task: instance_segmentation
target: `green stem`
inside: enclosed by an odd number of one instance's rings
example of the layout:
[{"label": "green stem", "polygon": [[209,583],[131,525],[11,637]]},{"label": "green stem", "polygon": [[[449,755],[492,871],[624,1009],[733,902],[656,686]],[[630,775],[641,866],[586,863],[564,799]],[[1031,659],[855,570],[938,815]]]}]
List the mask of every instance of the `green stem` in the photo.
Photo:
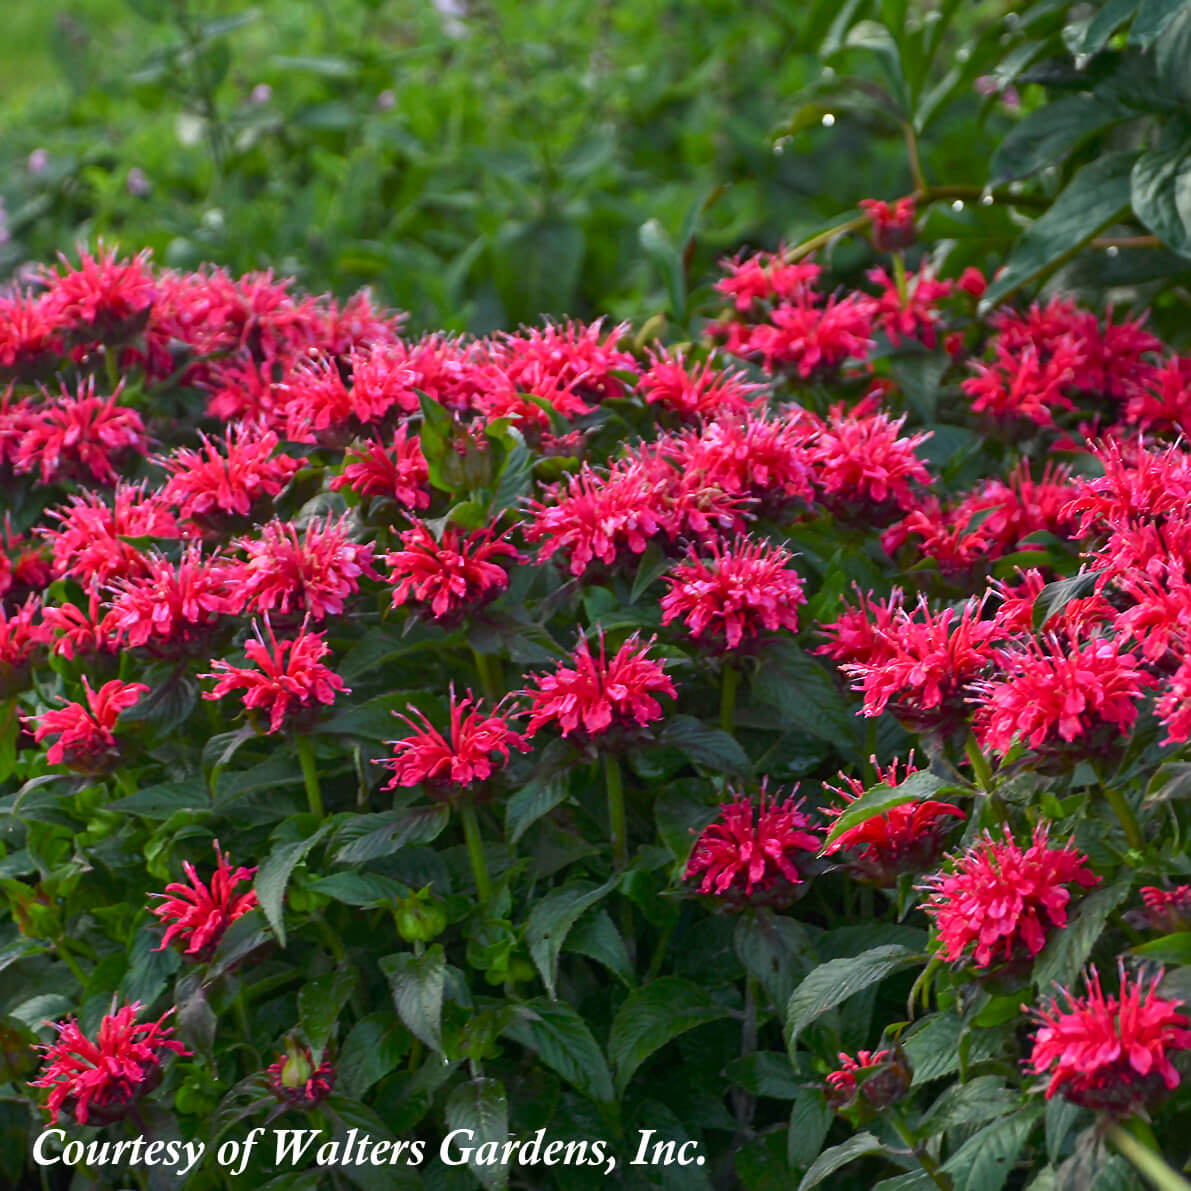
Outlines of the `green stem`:
[{"label": "green stem", "polygon": [[1144,849],[1145,841],[1135,814],[1122,793],[1109,786],[1102,786],[1105,797],[1120,822],[1130,848],[1138,850]]},{"label": "green stem", "polygon": [[990,766],[975,736],[970,734],[964,748],[966,755],[971,765],[976,784],[980,790],[986,793],[990,793],[992,786],[992,775]]},{"label": "green stem", "polygon": [[118,768],[114,770],[112,775],[121,792],[126,796],[131,796],[137,792],[137,788],[135,783],[126,771]]},{"label": "green stem", "polygon": [[[1157,1150],[1156,1143],[1147,1144],[1122,1124],[1114,1122],[1106,1129],[1106,1137],[1124,1158],[1159,1191],[1191,1191],[1191,1184],[1169,1165]],[[1131,1122],[1135,1127],[1140,1122]]]},{"label": "green stem", "polygon": [[492,663],[495,659],[481,653],[473,647],[472,652],[481,688],[485,696],[494,702],[499,698],[499,691]]},{"label": "green stem", "polygon": [[55,949],[59,957],[66,965],[78,983],[81,989],[86,989],[88,981],[77,961],[70,953],[64,939],[55,941]]},{"label": "green stem", "polygon": [[477,888],[479,898],[482,905],[487,905],[492,895],[491,885],[486,863],[478,819],[474,803],[467,801],[459,806],[468,854]]},{"label": "green stem", "polygon": [[622,778],[618,760],[612,753],[605,753],[604,760],[610,830],[610,837],[615,869],[622,870],[626,867],[628,856],[627,825]]},{"label": "green stem", "polygon": [[900,304],[904,309],[908,304],[908,287],[904,255],[900,250],[893,254],[893,263],[895,282]]},{"label": "green stem", "polygon": [[647,983],[655,978],[661,970],[674,930],[673,924],[663,928],[650,960],[645,979]]},{"label": "green stem", "polygon": [[320,819],[325,817],[313,747],[309,737],[300,734],[294,737],[302,770],[310,812]]},{"label": "green stem", "polygon": [[951,1180],[936,1161],[914,1137],[904,1121],[896,1111],[891,1109],[887,1115],[892,1126],[914,1155],[923,1170],[941,1191],[953,1191]]},{"label": "green stem", "polygon": [[734,732],[737,688],[739,684],[739,673],[732,664],[725,662],[723,666],[720,709],[720,723],[722,730],[730,734]]}]

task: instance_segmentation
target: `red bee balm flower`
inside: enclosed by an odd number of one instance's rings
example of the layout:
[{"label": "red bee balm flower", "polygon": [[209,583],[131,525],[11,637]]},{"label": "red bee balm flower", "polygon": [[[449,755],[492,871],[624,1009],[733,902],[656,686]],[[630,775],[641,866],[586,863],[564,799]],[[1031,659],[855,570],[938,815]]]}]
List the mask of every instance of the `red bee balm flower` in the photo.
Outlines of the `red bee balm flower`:
[{"label": "red bee balm flower", "polygon": [[712,359],[701,363],[687,362],[680,350],[672,356],[663,349],[657,354],[651,353],[651,366],[639,379],[638,388],[648,403],[661,405],[685,418],[717,415],[726,413],[745,414],[762,400],[758,395],[765,386],[745,381],[743,373],[717,370]]},{"label": "red bee balm flower", "polygon": [[143,683],[126,684],[114,679],[93,692],[85,676],[82,680],[86,695],[86,703],[67,703],[60,709],[47,711],[40,716],[34,735],[38,744],[50,736],[58,735],[58,740],[48,749],[47,758],[50,764],[65,764],[79,772],[92,773],[105,771],[117,757],[114,728],[121,712],[139,701],[141,695],[151,689]]},{"label": "red bee balm flower", "polygon": [[801,579],[790,565],[794,556],[784,548],[765,541],[753,541],[741,534],[728,548],[714,541],[710,544],[711,559],[700,559],[692,549],[688,560],[676,566],[665,578],[670,588],[661,601],[664,626],[682,616],[692,637],[710,636],[725,643],[728,650],[736,650],[744,639],[783,629],[798,631],[798,606],[806,602]]},{"label": "red bee balm flower", "polygon": [[498,707],[490,714],[484,713],[469,691],[466,698],[457,702],[453,685],[450,691],[450,729],[448,741],[419,709],[409,707],[421,724],[407,715],[397,716],[412,729],[412,735],[390,743],[395,751],[393,757],[380,761],[394,773],[385,789],[426,784],[432,791],[463,787],[487,780],[496,769],[508,763],[511,749],[527,752],[531,748],[525,736],[515,731]]},{"label": "red bee balm flower", "polygon": [[872,1108],[883,1109],[903,1099],[910,1086],[911,1074],[903,1058],[886,1050],[876,1052],[858,1051],[855,1059],[843,1052],[838,1053],[839,1068],[826,1076],[826,1096],[829,1107],[838,1112],[844,1111],[855,1105],[859,1094]]},{"label": "red bee balm flower", "polygon": [[721,805],[719,818],[705,828],[696,843],[683,876],[688,881],[702,875],[698,892],[718,896],[731,905],[786,905],[795,898],[795,888],[805,881],[796,864],[798,853],[817,853],[821,841],[810,819],[790,797],[783,802],[767,801],[764,787],[757,807],[747,795],[737,794],[733,801]]},{"label": "red bee balm flower", "polygon": [[397,429],[391,448],[387,448],[378,439],[348,450],[342,474],[331,480],[330,487],[334,492],[347,488],[362,497],[387,497],[403,507],[416,509],[429,507],[430,497],[427,487],[429,470],[418,438],[409,438],[407,427],[403,424]]},{"label": "red bee balm flower", "polygon": [[1077,998],[1065,991],[1066,1008],[1056,1000],[1034,1014],[1041,1026],[1035,1037],[1028,1068],[1035,1074],[1051,1073],[1045,1096],[1049,1099],[1058,1093],[1073,1103],[1125,1117],[1152,1105],[1179,1085],[1180,1077],[1169,1058],[1171,1052],[1191,1050],[1191,1025],[1178,1003],[1155,995],[1156,977],[1146,989],[1141,978],[1131,980],[1120,963],[1120,987],[1118,996],[1105,996],[1095,967],[1086,973],[1087,997]]},{"label": "red bee balm flower", "polygon": [[167,928],[158,950],[164,950],[173,938],[179,941],[184,956],[200,962],[210,959],[227,928],[245,914],[257,907],[257,895],[251,887],[237,894],[236,886],[245,880],[250,882],[257,869],[241,867],[232,869],[217,840],[214,845],[218,863],[208,886],[200,880],[194,867],[189,861],[182,864],[190,884],[178,882],[167,885],[165,892],[150,895],[164,900],[150,910]]},{"label": "red bee balm flower", "polygon": [[309,1109],[318,1105],[332,1092],[335,1082],[335,1070],[329,1059],[325,1058],[316,1067],[311,1051],[307,1048],[300,1049],[291,1048],[277,1059],[266,1071],[270,1092],[282,1103],[291,1108]]},{"label": "red bee balm flower", "polygon": [[1191,885],[1181,885],[1169,890],[1153,887],[1142,887],[1140,891],[1145,910],[1132,912],[1127,918],[1136,925],[1165,933],[1191,931]]},{"label": "red bee balm flower", "polygon": [[265,641],[256,625],[257,638],[245,642],[245,654],[255,667],[236,667],[221,659],[212,660],[213,672],[199,675],[204,678],[218,678],[217,686],[211,691],[202,693],[205,699],[216,700],[235,690],[243,690],[245,708],[270,708],[269,734],[279,731],[287,717],[293,718],[300,711],[333,702],[337,694],[351,693],[339,676],[320,662],[330,651],[320,633],[306,633],[303,629],[295,639],[278,642],[266,618],[269,641]]},{"label": "red bee balm flower", "polygon": [[1137,701],[1154,680],[1140,668],[1140,658],[1122,649],[1120,640],[1097,637],[1083,643],[1062,642],[1053,633],[1043,640],[1031,639],[1021,648],[1001,655],[1002,675],[976,685],[980,702],[973,726],[981,745],[1006,754],[1017,741],[1047,756],[1067,755],[1078,757],[1103,752],[1129,733],[1137,717]]},{"label": "red bee balm flower", "polygon": [[424,524],[420,523],[402,534],[403,550],[388,554],[385,560],[390,568],[390,580],[395,586],[391,606],[397,607],[413,599],[429,605],[433,618],[438,619],[475,607],[495,597],[509,585],[508,572],[494,560],[503,557],[519,559],[518,551],[490,528],[478,530],[465,536],[455,527],[447,527],[439,542]]},{"label": "red bee balm flower", "polygon": [[1053,927],[1066,927],[1071,883],[1087,889],[1101,882],[1087,867],[1087,859],[1072,846],[1050,847],[1044,825],[1036,828],[1030,845],[1023,850],[1014,840],[1006,825],[1004,842],[997,843],[989,832],[966,852],[955,858],[952,871],[936,874],[927,881],[930,897],[921,907],[933,920],[938,933],[941,957],[948,962],[961,962],[969,945],[974,945],[971,960],[977,968],[989,968],[999,958],[1005,961],[1037,955],[1046,941],[1042,913]]},{"label": "red bee balm flower", "polygon": [[309,614],[317,620],[343,613],[345,600],[358,590],[361,575],[379,579],[371,564],[373,545],[350,541],[347,514],[335,521],[330,514],[323,522],[311,521],[302,537],[293,524],[274,519],[262,527],[259,539],[243,538],[235,543],[247,553],[248,561],[239,569],[237,585],[246,607],[263,612],[276,610],[284,614]]},{"label": "red bee balm flower", "polygon": [[642,643],[636,633],[623,643],[611,661],[607,660],[602,629],[599,633],[599,658],[593,657],[587,637],[580,639],[569,666],[560,664],[553,673],[534,676],[537,686],[524,692],[532,701],[532,716],[525,735],[531,736],[548,723],[557,723],[564,738],[573,732],[594,737],[604,735],[613,728],[631,723],[643,726],[662,717],[662,709],[654,694],[676,697],[674,684],[664,671],[664,662],[650,659],[647,654],[655,639]]},{"label": "red bee balm flower", "polygon": [[[966,819],[966,813],[951,804],[934,800],[919,800],[905,803],[845,831],[824,848],[824,854],[848,853],[849,868],[858,879],[886,888],[895,885],[901,873],[925,871],[936,862],[947,836],[956,823]],[[865,788],[860,779],[840,773],[840,780],[847,788],[825,785],[826,789],[843,798],[844,805],[824,808],[827,813],[837,817],[846,811],[848,804],[864,794]],[[873,762],[878,784],[893,789],[915,772],[912,753],[906,762],[904,774],[899,779],[896,760],[884,771]]]},{"label": "red bee balm flower", "polygon": [[121,1119],[131,1105],[154,1088],[160,1079],[162,1061],[169,1051],[184,1056],[191,1054],[181,1043],[170,1038],[171,1029],[161,1024],[174,1011],[171,1007],[157,1022],[135,1024],[142,1005],[137,1001],[103,1017],[96,1042],[83,1035],[74,1017],[55,1024],[59,1036],[54,1043],[40,1048],[47,1058],[41,1077],[29,1086],[51,1089],[47,1101],[52,1123],[57,1123],[61,1110],[69,1111],[80,1125],[110,1123]]},{"label": "red bee balm flower", "polygon": [[874,248],[881,252],[888,252],[907,248],[915,242],[915,201],[913,196],[905,196],[895,201],[893,207],[883,200],[863,199],[858,206],[870,217]]}]

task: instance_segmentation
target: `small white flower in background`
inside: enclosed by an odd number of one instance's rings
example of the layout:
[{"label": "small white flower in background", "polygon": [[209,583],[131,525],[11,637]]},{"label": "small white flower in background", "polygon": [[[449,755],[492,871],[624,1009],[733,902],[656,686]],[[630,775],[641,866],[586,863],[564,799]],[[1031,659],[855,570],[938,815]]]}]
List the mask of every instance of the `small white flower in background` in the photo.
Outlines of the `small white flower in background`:
[{"label": "small white flower in background", "polygon": [[460,38],[467,35],[468,31],[465,19],[468,12],[465,0],[432,0],[433,6],[442,18],[443,31],[448,36],[455,38]]},{"label": "small white flower in background", "polygon": [[271,86],[266,83],[260,83],[252,88],[250,95],[250,101],[256,105],[262,105],[268,103],[272,97],[273,92]]},{"label": "small white flower in background", "polygon": [[37,148],[30,153],[27,164],[28,173],[36,175],[43,173],[47,167],[49,162],[49,152],[44,148]]},{"label": "small white flower in background", "polygon": [[131,167],[128,172],[126,179],[126,187],[130,195],[137,197],[143,197],[151,193],[152,185],[146,173],[139,167]]},{"label": "small white flower in background", "polygon": [[391,109],[395,106],[396,100],[394,92],[389,88],[379,93],[375,101],[375,108],[379,111],[387,111]]}]

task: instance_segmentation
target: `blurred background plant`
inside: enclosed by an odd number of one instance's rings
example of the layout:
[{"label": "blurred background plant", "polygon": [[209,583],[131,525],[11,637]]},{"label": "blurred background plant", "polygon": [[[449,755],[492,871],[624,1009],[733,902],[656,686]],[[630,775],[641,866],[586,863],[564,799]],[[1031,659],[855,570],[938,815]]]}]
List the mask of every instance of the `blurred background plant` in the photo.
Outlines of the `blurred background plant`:
[{"label": "blurred background plant", "polygon": [[836,246],[835,270],[846,276],[872,263],[855,236],[834,242],[833,227],[860,225],[859,199],[916,193],[929,214],[921,235],[933,253],[987,269],[1008,260],[993,295],[1046,281],[1153,303],[1168,336],[1183,316],[1191,226],[1191,139],[1186,62],[1191,60],[1191,5],[1184,0],[1057,3],[1052,0],[833,0],[809,5],[529,0],[264,0],[250,8],[241,0],[73,0],[17,7],[0,51],[8,87],[0,111],[0,273],[100,235],[184,269],[212,260],[237,271],[268,267],[342,294],[369,283],[382,300],[411,311],[413,326],[484,332],[551,314],[643,318],[663,310],[684,330],[705,291],[686,291],[719,257],[743,247]]}]

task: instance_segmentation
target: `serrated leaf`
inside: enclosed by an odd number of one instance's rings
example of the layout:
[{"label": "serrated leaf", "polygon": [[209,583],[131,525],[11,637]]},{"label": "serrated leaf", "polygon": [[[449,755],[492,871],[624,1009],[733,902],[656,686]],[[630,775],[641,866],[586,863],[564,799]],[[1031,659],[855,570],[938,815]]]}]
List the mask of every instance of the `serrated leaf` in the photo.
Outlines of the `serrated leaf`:
[{"label": "serrated leaf", "polygon": [[873,1134],[866,1132],[859,1132],[841,1144],[825,1149],[808,1169],[799,1184],[798,1191],[809,1191],[819,1185],[837,1170],[862,1157],[885,1152],[885,1147]]},{"label": "serrated leaf", "polygon": [[314,1063],[321,1062],[323,1049],[333,1035],[340,1012],[350,996],[357,982],[356,971],[348,969],[338,969],[304,984],[298,995],[299,1017],[306,1040],[314,1055]]},{"label": "serrated leaf", "polygon": [[1068,988],[1085,964],[1110,915],[1128,896],[1132,887],[1132,872],[1128,870],[1112,884],[1095,891],[1084,897],[1070,914],[1067,927],[1054,933],[1035,963],[1034,976],[1037,988],[1042,992],[1048,991],[1054,983]]},{"label": "serrated leaf", "polygon": [[718,728],[709,727],[694,717],[686,715],[674,715],[668,720],[659,737],[661,744],[680,750],[694,763],[725,773],[738,774],[748,773],[750,766],[747,755],[732,735]]},{"label": "serrated leaf", "polygon": [[816,958],[804,927],[792,919],[763,912],[739,916],[733,935],[733,945],[737,956],[747,972],[759,981],[770,1001],[779,1006],[787,1003],[797,983],[815,963]]},{"label": "serrated leaf", "polygon": [[912,774],[896,787],[880,784],[868,788],[858,798],[851,802],[835,821],[825,841],[823,852],[844,833],[874,817],[884,814],[898,806],[930,797],[946,785],[944,781],[929,770],[922,770]]},{"label": "serrated leaf", "polygon": [[260,907],[280,944],[284,947],[286,943],[283,909],[285,893],[294,868],[327,833],[331,825],[327,820],[313,834],[305,839],[276,845],[273,850],[260,866],[255,879],[255,888]]},{"label": "serrated leaf", "polygon": [[894,357],[890,366],[892,375],[910,407],[919,420],[925,424],[934,423],[942,378],[950,366],[950,358],[944,353],[921,352]]},{"label": "serrated leaf", "polygon": [[982,1123],[1007,1113],[1019,1105],[1021,1096],[1010,1091],[1001,1076],[985,1075],[976,1077],[964,1083],[957,1083],[946,1089],[929,1108],[917,1130],[920,1137],[929,1137],[958,1126]]},{"label": "serrated leaf", "polygon": [[1165,28],[1155,44],[1154,58],[1158,82],[1165,90],[1184,104],[1191,104],[1191,78],[1188,73],[1188,65],[1191,61],[1191,8],[1184,3]]},{"label": "serrated leaf", "polygon": [[1060,162],[1084,141],[1100,130],[1131,116],[1130,112],[1115,100],[1095,95],[1080,95],[1060,98],[1042,105],[1019,122],[997,148],[992,158],[990,182],[996,184],[1031,175]]},{"label": "serrated leaf", "polygon": [[509,1171],[503,1164],[486,1165],[475,1161],[475,1151],[487,1143],[502,1144],[508,1140],[508,1105],[504,1087],[497,1079],[479,1078],[458,1086],[452,1093],[445,1106],[445,1116],[448,1130],[467,1129],[475,1135],[465,1140],[472,1153],[468,1160],[468,1167],[480,1183],[490,1191],[502,1191],[508,1185]]},{"label": "serrated leaf", "polygon": [[394,1022],[391,1012],[379,1012],[362,1019],[352,1027],[336,1057],[337,1076],[348,1094],[357,1097],[363,1096],[371,1087],[396,1067],[409,1047],[409,1035]]},{"label": "serrated leaf", "polygon": [[441,945],[435,943],[418,956],[411,952],[395,954],[380,958],[379,964],[389,983],[398,1016],[412,1034],[437,1053],[442,1054],[441,1020],[446,974],[445,954]]},{"label": "serrated leaf", "polygon": [[569,796],[570,782],[569,767],[573,760],[573,751],[565,741],[551,741],[538,760],[528,782],[509,797],[505,812],[505,828],[510,844],[516,844],[530,826],[565,800]]},{"label": "serrated leaf", "polygon": [[1129,43],[1147,49],[1160,38],[1171,21],[1184,7],[1185,0],[1141,0],[1134,20],[1130,30]]},{"label": "serrated leaf", "polygon": [[733,1083],[752,1095],[790,1101],[796,1100],[804,1088],[804,1083],[797,1078],[788,1056],[785,1052],[756,1051],[731,1061],[725,1069],[725,1075]]},{"label": "serrated leaf", "polygon": [[1141,153],[1133,169],[1131,198],[1134,210],[1139,220],[1171,249],[1185,256],[1191,256],[1191,143],[1183,142],[1172,146],[1161,145]]},{"label": "serrated leaf", "polygon": [[639,558],[633,584],[630,592],[629,603],[634,605],[650,586],[673,565],[673,560],[666,556],[656,543],[650,542]]},{"label": "serrated leaf", "polygon": [[510,428],[509,433],[517,436],[518,440],[504,461],[491,506],[486,516],[493,521],[504,511],[517,505],[530,488],[535,459],[515,429]]},{"label": "serrated leaf", "polygon": [[989,1125],[967,1140],[944,1164],[943,1168],[951,1177],[954,1191],[1000,1191],[1008,1177],[1029,1135],[1042,1113],[1041,1105],[1033,1104]]},{"label": "serrated leaf", "polygon": [[450,817],[449,808],[440,802],[431,805],[405,810],[358,816],[343,821],[336,834],[336,842],[347,840],[340,846],[335,858],[339,864],[360,864],[393,854],[406,846],[431,842],[445,829]]},{"label": "serrated leaf", "polygon": [[538,998],[527,1002],[519,1008],[524,1011],[502,1032],[537,1053],[542,1062],[582,1092],[597,1101],[610,1102],[613,1098],[611,1074],[603,1053],[583,1018],[567,1003]]},{"label": "serrated leaf", "polygon": [[205,810],[211,808],[211,802],[205,781],[198,778],[190,778],[179,781],[158,783],[144,788],[108,804],[108,809],[130,814],[136,814],[148,819],[163,820],[181,810]]},{"label": "serrated leaf", "polygon": [[1075,599],[1085,597],[1093,592],[1099,573],[1091,571],[1082,571],[1077,574],[1047,584],[1035,599],[1033,610],[1033,623],[1035,630],[1041,629],[1053,618],[1057,616],[1068,603]]},{"label": "serrated leaf", "polygon": [[568,933],[563,950],[585,956],[603,965],[630,987],[636,983],[636,976],[625,942],[606,910],[600,909],[585,914]]},{"label": "serrated leaf", "polygon": [[525,934],[526,944],[532,960],[541,975],[550,997],[554,997],[558,957],[570,929],[587,910],[605,897],[616,886],[618,878],[614,876],[600,886],[585,880],[573,881],[547,894],[531,908]]},{"label": "serrated leaf", "polygon": [[893,944],[876,947],[853,957],[831,960],[813,969],[796,988],[789,1001],[786,1012],[786,1030],[788,1046],[792,1055],[798,1034],[825,1013],[839,1006],[849,997],[879,982],[895,972],[921,962],[921,957],[900,945]]},{"label": "serrated leaf", "polygon": [[684,978],[672,976],[658,979],[632,993],[618,1011],[612,1025],[608,1049],[616,1071],[616,1094],[621,1096],[633,1075],[647,1058],[678,1036],[698,1026],[728,1016],[728,1010],[715,1002],[703,988]]},{"label": "serrated leaf", "polygon": [[815,1085],[801,1088],[793,1104],[788,1128],[787,1147],[787,1157],[790,1166],[799,1169],[808,1168],[819,1153],[835,1115],[827,1104],[824,1089]]},{"label": "serrated leaf", "polygon": [[309,886],[310,891],[351,906],[360,907],[369,907],[407,896],[409,887],[382,874],[369,872],[340,872],[311,882]]}]

